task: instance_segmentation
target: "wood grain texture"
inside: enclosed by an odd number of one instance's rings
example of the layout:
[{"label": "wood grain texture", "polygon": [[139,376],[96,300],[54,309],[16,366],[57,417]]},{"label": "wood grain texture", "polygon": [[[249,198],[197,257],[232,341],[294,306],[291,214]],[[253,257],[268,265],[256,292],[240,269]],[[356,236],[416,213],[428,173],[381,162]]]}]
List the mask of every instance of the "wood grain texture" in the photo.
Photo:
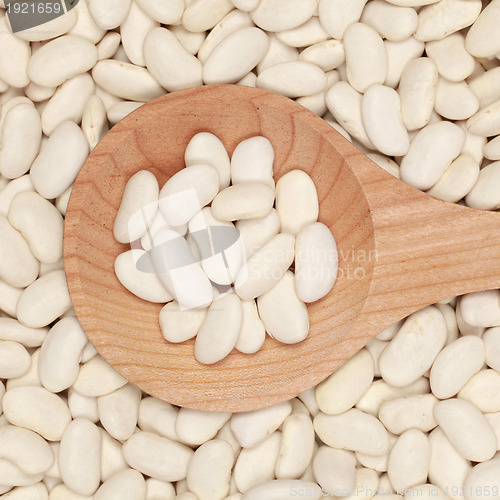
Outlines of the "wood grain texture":
[{"label": "wood grain texture", "polygon": [[[75,182],[66,217],[64,239],[65,270],[75,310],[84,330],[101,355],[131,382],[152,395],[181,406],[214,411],[243,411],[271,405],[293,397],[318,383],[347,360],[381,330],[414,311],[442,299],[459,294],[500,287],[500,214],[482,212],[437,200],[398,181],[369,160],[324,121],[291,100],[260,89],[228,85],[202,87],[169,94],[139,108],[114,127],[91,154]],[[114,275],[114,259],[128,247],[116,242],[111,231],[127,180],[143,168],[155,173],[161,185],[184,165],[183,155],[191,136],[204,130],[219,136],[231,155],[238,142],[259,134],[269,138],[276,152],[275,180],[291,169],[302,169],[314,179],[320,201],[320,219],[335,235],[340,255],[339,277],[332,292],[322,300],[308,306],[312,326],[307,340],[295,345],[283,345],[268,337],[262,350],[252,356],[233,351],[227,358],[211,366],[199,364],[194,357],[194,340],[172,345],[162,338],[157,317],[162,306],[143,301],[127,291]]]}]

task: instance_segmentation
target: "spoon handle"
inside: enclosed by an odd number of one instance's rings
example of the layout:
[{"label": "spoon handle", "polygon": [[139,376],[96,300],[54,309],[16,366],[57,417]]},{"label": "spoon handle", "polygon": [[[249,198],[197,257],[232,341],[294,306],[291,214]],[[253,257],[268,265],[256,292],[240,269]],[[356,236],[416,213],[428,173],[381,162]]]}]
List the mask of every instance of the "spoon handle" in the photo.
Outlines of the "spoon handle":
[{"label": "spoon handle", "polygon": [[400,319],[426,306],[447,298],[477,291],[500,288],[500,213],[478,210],[438,200],[399,181],[371,162],[359,152],[352,152],[347,161],[360,181],[369,206],[372,220],[374,245],[372,282],[358,325],[371,323],[366,318],[377,318],[376,323],[379,331]]}]

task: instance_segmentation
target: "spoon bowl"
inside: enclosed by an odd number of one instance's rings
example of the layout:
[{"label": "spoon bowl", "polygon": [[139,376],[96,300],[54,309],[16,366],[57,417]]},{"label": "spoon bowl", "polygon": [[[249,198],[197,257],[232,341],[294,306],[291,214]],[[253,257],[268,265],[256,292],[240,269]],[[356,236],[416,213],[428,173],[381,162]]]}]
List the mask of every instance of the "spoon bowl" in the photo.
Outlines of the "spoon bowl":
[{"label": "spoon bowl", "polygon": [[[212,411],[247,411],[274,404],[293,397],[315,385],[348,360],[372,338],[394,322],[427,305],[458,294],[500,287],[500,214],[479,211],[440,201],[402,183],[372,162],[319,117],[293,101],[265,90],[231,85],[217,85],[196,88],[168,94],[140,107],[115,126],[90,154],[75,183],[66,214],[64,238],[64,260],[68,285],[77,317],[95,348],[120,374],[147,393],[179,406]],[[261,351],[250,355],[233,350],[227,358],[213,365],[203,365],[194,358],[194,339],[180,344],[170,344],[162,336],[157,319],[162,305],[145,302],[124,289],[113,271],[116,257],[130,247],[114,240],[113,226],[127,180],[139,170],[146,169],[155,174],[161,186],[184,165],[184,151],[194,134],[205,131],[219,136],[230,156],[238,143],[257,134],[267,137],[275,149],[274,177],[276,181],[289,170],[300,169],[312,176],[320,203],[319,220],[328,226],[336,239],[339,253],[339,275],[334,287],[326,297],[309,305],[310,333],[304,342],[286,346],[268,336]]]}]

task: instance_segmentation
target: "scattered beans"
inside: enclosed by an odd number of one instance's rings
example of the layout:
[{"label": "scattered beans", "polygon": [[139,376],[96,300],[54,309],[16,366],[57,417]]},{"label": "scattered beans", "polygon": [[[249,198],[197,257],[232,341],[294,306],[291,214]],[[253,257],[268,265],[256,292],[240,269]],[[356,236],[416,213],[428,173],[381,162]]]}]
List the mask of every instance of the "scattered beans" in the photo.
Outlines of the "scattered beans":
[{"label": "scattered beans", "polygon": [[[13,500],[160,499],[164,500],[320,498],[328,493],[360,500],[422,496],[472,500],[498,498],[500,429],[500,317],[498,290],[476,293],[437,305],[389,328],[332,376],[294,400],[253,412],[238,414],[213,414],[178,408],[140,393],[105,363],[87,340],[71,311],[62,268],[62,223],[72,185],[87,156],[112,125],[145,102],[173,90],[208,83],[236,83],[270,89],[293,98],[323,118],[391,174],[437,198],[491,211],[500,208],[500,66],[500,1],[458,0],[177,0],[80,1],[70,12],[38,27],[12,33],[4,2],[0,1],[0,373],[0,496]],[[291,303],[314,298],[315,288],[300,280],[296,268],[315,270],[297,251],[315,240],[329,246],[317,224],[316,191],[299,173],[279,181],[279,205],[259,217],[219,223],[238,230],[247,260],[285,232],[295,239],[295,283],[285,267],[275,285]],[[154,265],[147,257],[155,238],[167,229],[185,235],[189,222],[168,221],[153,202],[150,232],[140,239],[144,250],[134,248],[117,259],[116,272],[125,287],[145,300],[166,303],[159,322],[166,339],[177,343],[196,336],[206,318],[208,306],[184,311],[154,273],[138,273],[137,264]],[[238,146],[231,159],[217,137],[200,131],[186,150],[186,166],[209,165],[218,175],[217,191],[253,181],[273,190],[272,167],[275,154],[263,138],[252,138]],[[251,354],[261,347],[270,323],[265,300],[255,301],[253,286],[240,291],[241,329],[234,348]],[[301,335],[307,318],[299,306],[293,330],[277,327],[276,336]],[[226,281],[217,258],[198,266],[218,281]],[[233,260],[229,279],[240,272],[239,252],[227,253]],[[206,209],[197,223],[202,228],[214,222]],[[186,246],[198,260],[197,240],[190,236]]]}]

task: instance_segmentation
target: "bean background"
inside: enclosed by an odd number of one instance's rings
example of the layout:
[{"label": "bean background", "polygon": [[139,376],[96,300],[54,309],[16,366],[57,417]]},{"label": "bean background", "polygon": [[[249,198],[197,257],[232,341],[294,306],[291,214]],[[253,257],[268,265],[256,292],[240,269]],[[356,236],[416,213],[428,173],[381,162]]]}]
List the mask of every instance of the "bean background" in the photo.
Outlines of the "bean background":
[{"label": "bean background", "polygon": [[[318,498],[329,493],[366,500],[384,494],[462,499],[500,498],[500,290],[447,299],[384,331],[331,378],[289,402],[246,414],[211,414],[175,407],[141,393],[110,368],[89,344],[74,317],[62,269],[62,222],[74,180],[87,156],[110,127],[144,103],[170,91],[211,83],[233,83],[270,89],[294,99],[323,118],[389,173],[442,199],[490,211],[500,208],[500,0],[81,0],[73,11],[43,26],[12,35],[0,0],[0,261],[0,344],[0,494],[2,498],[29,500],[115,499],[184,500]],[[10,244],[25,251],[13,257]]]}]

